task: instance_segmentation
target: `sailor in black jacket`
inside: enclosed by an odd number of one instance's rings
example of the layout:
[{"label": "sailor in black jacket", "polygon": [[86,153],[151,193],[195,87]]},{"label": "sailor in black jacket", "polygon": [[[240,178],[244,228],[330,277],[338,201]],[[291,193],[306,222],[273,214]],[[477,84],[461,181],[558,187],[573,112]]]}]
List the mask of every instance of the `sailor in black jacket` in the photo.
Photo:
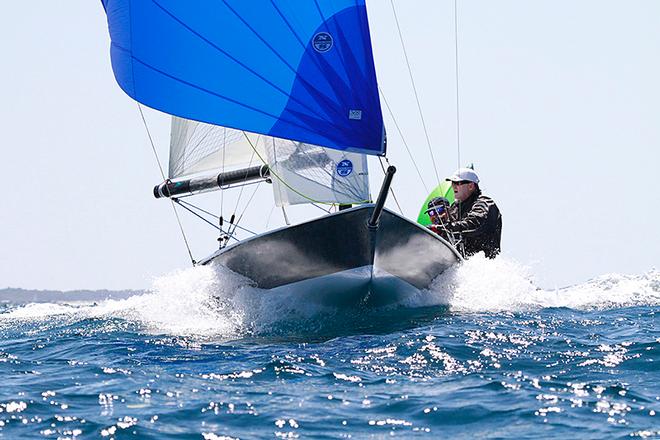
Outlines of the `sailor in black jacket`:
[{"label": "sailor in black jacket", "polygon": [[[478,185],[479,179],[476,173],[471,168],[460,168],[450,177],[446,179],[452,182],[455,200],[448,211],[448,217],[444,220],[442,229],[448,230],[457,241],[458,247],[466,258],[483,250],[487,258],[494,258],[500,251],[500,246],[502,223],[502,217],[498,208],[493,199],[482,194]],[[431,227],[436,232],[441,232],[439,227]]]}]

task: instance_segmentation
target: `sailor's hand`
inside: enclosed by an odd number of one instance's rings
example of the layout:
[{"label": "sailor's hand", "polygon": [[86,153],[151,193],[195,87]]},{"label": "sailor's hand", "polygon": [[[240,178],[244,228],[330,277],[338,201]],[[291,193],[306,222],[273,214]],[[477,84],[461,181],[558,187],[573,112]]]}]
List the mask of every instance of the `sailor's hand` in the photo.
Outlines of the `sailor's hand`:
[{"label": "sailor's hand", "polygon": [[437,234],[438,234],[441,232],[441,228],[439,225],[432,224],[427,226],[427,228],[431,230],[433,232]]}]

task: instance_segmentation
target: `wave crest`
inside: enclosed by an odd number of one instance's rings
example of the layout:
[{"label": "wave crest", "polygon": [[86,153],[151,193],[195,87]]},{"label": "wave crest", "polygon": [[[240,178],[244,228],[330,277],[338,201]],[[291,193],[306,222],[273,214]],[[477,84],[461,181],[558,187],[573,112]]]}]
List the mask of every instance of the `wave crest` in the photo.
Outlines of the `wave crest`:
[{"label": "wave crest", "polygon": [[653,306],[660,305],[660,272],[653,270],[640,275],[606,274],[580,284],[553,290],[544,290],[534,284],[530,268],[504,257],[490,260],[479,254],[448,270],[434,281],[429,291],[429,297],[423,304],[427,305],[432,301],[449,305],[451,310],[459,312],[499,312],[504,311],[519,312],[554,307],[561,307],[581,310],[606,309],[639,306]]},{"label": "wave crest", "polygon": [[[40,322],[39,328],[64,326],[87,319],[101,319],[107,322],[117,318],[136,325],[147,333],[197,337],[207,339],[243,337],[252,334],[268,334],[271,329],[303,323],[306,330],[324,325],[323,320],[340,322],[343,315],[336,310],[281,293],[274,295],[254,287],[251,281],[221,266],[209,265],[180,270],[154,280],[152,288],[141,294],[136,294],[125,299],[109,299],[95,303],[79,304],[63,304],[35,303],[7,308],[0,315],[0,328],[10,328],[17,322]],[[477,255],[445,272],[436,279],[430,289],[408,298],[404,302],[393,307],[417,308],[445,305],[454,313],[481,313],[522,312],[557,307],[586,310],[660,305],[660,274],[656,269],[640,275],[606,274],[578,285],[552,290],[543,290],[533,283],[530,269],[512,260],[500,257],[492,261]],[[353,322],[365,316],[365,311],[345,311],[344,321]],[[374,316],[385,316],[386,312],[371,311]]]}]

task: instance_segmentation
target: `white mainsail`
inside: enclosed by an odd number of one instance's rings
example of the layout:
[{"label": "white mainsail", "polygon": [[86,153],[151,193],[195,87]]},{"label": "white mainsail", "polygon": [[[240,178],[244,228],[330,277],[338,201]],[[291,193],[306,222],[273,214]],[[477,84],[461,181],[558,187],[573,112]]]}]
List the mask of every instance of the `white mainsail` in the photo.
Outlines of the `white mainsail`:
[{"label": "white mainsail", "polygon": [[329,149],[319,146],[254,134],[177,117],[173,117],[171,130],[169,179],[180,179],[202,173],[229,171],[267,163],[273,184],[275,205],[282,206],[314,202],[344,204],[364,203],[370,199],[367,163],[366,155]]}]

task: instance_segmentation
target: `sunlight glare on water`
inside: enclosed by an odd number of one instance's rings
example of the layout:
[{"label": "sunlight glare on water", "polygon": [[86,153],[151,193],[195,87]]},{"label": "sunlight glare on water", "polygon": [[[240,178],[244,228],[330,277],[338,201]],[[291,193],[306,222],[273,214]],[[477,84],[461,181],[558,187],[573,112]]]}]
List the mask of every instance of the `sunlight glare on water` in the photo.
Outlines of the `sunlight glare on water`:
[{"label": "sunlight glare on water", "polygon": [[477,255],[439,277],[431,289],[398,305],[376,309],[333,309],[286,293],[271,295],[222,267],[207,266],[185,269],[157,278],[150,289],[121,300],[0,304],[0,373],[5,379],[0,390],[0,437],[119,438],[305,438],[323,435],[334,438],[435,437],[468,438],[559,438],[579,433],[591,438],[660,436],[657,419],[660,408],[660,325],[657,314],[660,303],[660,274],[655,270],[639,275],[608,274],[564,289],[544,290],[534,285],[529,269],[504,257],[491,261]]}]

